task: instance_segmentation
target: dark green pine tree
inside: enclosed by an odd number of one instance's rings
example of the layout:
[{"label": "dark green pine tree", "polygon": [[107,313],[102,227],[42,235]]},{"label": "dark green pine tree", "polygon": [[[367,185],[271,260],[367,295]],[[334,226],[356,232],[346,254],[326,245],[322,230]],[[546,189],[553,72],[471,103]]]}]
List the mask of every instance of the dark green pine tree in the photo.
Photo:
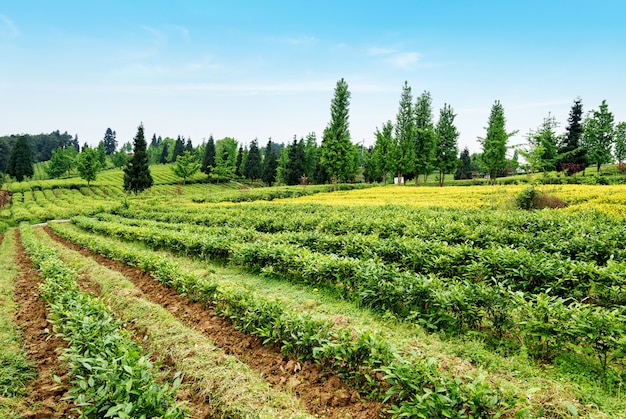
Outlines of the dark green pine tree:
[{"label": "dark green pine tree", "polygon": [[117,147],[116,135],[115,131],[112,131],[111,128],[107,128],[103,139],[106,155],[112,155],[115,151]]},{"label": "dark green pine tree", "polygon": [[10,153],[10,149],[9,145],[7,141],[0,140],[0,175],[6,173],[7,166]]},{"label": "dark green pine tree", "polygon": [[162,151],[160,156],[159,161],[160,164],[164,164],[168,163],[169,148],[167,143],[166,141],[163,145]]},{"label": "dark green pine tree", "polygon": [[276,178],[278,163],[278,159],[275,151],[274,151],[272,143],[270,139],[265,149],[265,154],[263,162],[262,177],[263,182],[270,186],[275,182]]},{"label": "dark green pine tree", "polygon": [[172,162],[175,162],[177,157],[181,155],[183,155],[185,146],[184,142],[181,138],[179,135],[176,140],[172,156]]},{"label": "dark green pine tree", "polygon": [[26,136],[23,135],[18,137],[17,141],[13,147],[7,163],[7,173],[18,181],[21,182],[24,178],[33,176],[34,170],[32,160],[32,153]]},{"label": "dark green pine tree", "polygon": [[142,124],[141,124],[134,139],[133,151],[134,155],[129,161],[127,165],[124,169],[124,189],[136,193],[136,194],[151,187],[153,183],[153,179],[150,172],[147,151],[147,144],[144,137],[144,129]]},{"label": "dark green pine tree", "polygon": [[242,174],[243,170],[242,166],[244,153],[243,147],[241,144],[237,153],[235,169],[235,175],[240,176],[244,175]]},{"label": "dark green pine tree", "polygon": [[558,148],[558,168],[570,175],[586,168],[588,164],[587,150],[582,147],[583,129],[582,119],[583,117],[583,110],[582,99],[579,97],[574,100],[568,119],[568,125],[563,139]]},{"label": "dark green pine tree", "polygon": [[193,154],[194,149],[190,138],[188,138],[186,143],[185,146],[184,151],[189,151],[190,154]]},{"label": "dark green pine tree", "polygon": [[70,141],[70,145],[78,152],[80,151],[80,147],[77,134],[75,135],[73,139]]},{"label": "dark green pine tree", "polygon": [[216,152],[215,148],[215,144],[213,136],[211,135],[208,140],[202,162],[201,171],[209,176],[211,169],[215,167],[215,156]]},{"label": "dark green pine tree", "polygon": [[263,166],[262,168],[261,156],[260,151],[258,145],[258,140],[256,139],[251,142],[250,147],[246,161],[244,166],[243,175],[247,178],[252,180],[261,179]]},{"label": "dark green pine tree", "polygon": [[472,174],[471,159],[469,151],[466,146],[462,151],[460,155],[460,164],[457,170],[454,175],[454,180],[467,179],[472,179]]},{"label": "dark green pine tree", "polygon": [[298,142],[294,136],[294,141],[288,148],[288,160],[285,173],[285,180],[288,185],[296,185],[300,183],[300,178],[305,175],[305,163],[304,142],[302,139]]},{"label": "dark green pine tree", "polygon": [[157,147],[159,143],[157,139],[156,134],[153,134],[153,136],[151,140],[150,147],[155,148]]}]

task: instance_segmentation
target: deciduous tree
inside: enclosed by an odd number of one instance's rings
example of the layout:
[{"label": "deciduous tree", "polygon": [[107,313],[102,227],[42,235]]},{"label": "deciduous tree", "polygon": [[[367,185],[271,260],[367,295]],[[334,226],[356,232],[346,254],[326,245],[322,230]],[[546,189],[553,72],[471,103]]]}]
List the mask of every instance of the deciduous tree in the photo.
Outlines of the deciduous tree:
[{"label": "deciduous tree", "polygon": [[99,154],[97,150],[92,148],[86,148],[77,156],[76,161],[76,165],[79,176],[83,179],[87,181],[88,187],[90,184],[90,182],[96,180],[98,172],[101,166]]},{"label": "deciduous tree", "polygon": [[432,99],[429,91],[424,91],[416,100],[414,109],[415,115],[415,134],[414,138],[415,148],[415,162],[414,166],[415,176],[415,184],[419,184],[419,174],[423,175],[425,182],[428,176],[434,169],[435,154],[437,138],[433,121],[432,110]]},{"label": "deciduous tree", "polygon": [[392,148],[392,169],[396,175],[399,183],[403,183],[403,176],[414,168],[415,164],[415,145],[414,141],[415,127],[411,89],[406,80],[402,92],[395,127],[395,135]]},{"label": "deciduous tree", "polygon": [[[530,131],[527,137],[529,148],[521,151],[523,156],[531,163],[531,171],[548,171],[552,170],[556,167],[557,159],[557,148],[558,138],[556,133],[557,121],[550,113],[543,121],[540,127],[535,131]],[[527,159],[529,158],[534,161],[532,163]]]},{"label": "deciduous tree", "polygon": [[457,141],[459,136],[459,132],[454,123],[456,115],[450,105],[445,104],[440,111],[440,116],[436,128],[437,141],[436,150],[436,157],[435,161],[436,167],[439,171],[439,185],[443,186],[445,174],[452,173],[458,164],[458,148]]},{"label": "deciduous tree", "polygon": [[499,100],[496,100],[492,108],[486,129],[487,133],[485,138],[479,138],[479,142],[483,145],[482,163],[490,177],[490,182],[495,184],[498,171],[506,167],[506,159],[507,143],[509,138],[514,135],[517,131],[506,133],[506,120],[504,114],[504,109]]},{"label": "deciduous tree", "polygon": [[73,158],[70,156],[69,149],[74,150],[71,146],[67,149],[59,147],[52,152],[52,155],[50,160],[46,166],[45,169],[47,175],[52,178],[59,178],[71,169]]},{"label": "deciduous tree", "polygon": [[393,123],[389,120],[382,125],[382,130],[376,129],[375,135],[376,141],[372,151],[371,161],[370,177],[374,179],[382,179],[383,184],[387,184],[387,178],[393,167],[393,157],[392,153],[393,141]]},{"label": "deciduous tree", "polygon": [[336,188],[338,181],[348,179],[352,176],[353,167],[352,152],[353,147],[351,141],[349,127],[349,114],[350,94],[346,81],[342,78],[337,82],[333,98],[331,102],[331,120],[324,131],[320,154],[320,164],[325,168]]},{"label": "deciduous tree", "polygon": [[602,164],[611,163],[611,149],[613,144],[614,134],[614,119],[613,115],[608,109],[608,105],[604,99],[598,110],[593,110],[583,123],[583,144],[587,151],[589,163],[595,164],[597,168],[598,173]]},{"label": "deciduous tree", "polygon": [[614,133],[615,145],[615,150],[614,154],[616,159],[620,164],[626,161],[626,122],[621,122],[616,125]]},{"label": "deciduous tree", "polygon": [[196,158],[189,150],[185,150],[182,155],[178,156],[175,164],[172,168],[173,173],[177,176],[183,179],[183,185],[185,185],[186,181],[200,170],[201,164],[197,162]]}]

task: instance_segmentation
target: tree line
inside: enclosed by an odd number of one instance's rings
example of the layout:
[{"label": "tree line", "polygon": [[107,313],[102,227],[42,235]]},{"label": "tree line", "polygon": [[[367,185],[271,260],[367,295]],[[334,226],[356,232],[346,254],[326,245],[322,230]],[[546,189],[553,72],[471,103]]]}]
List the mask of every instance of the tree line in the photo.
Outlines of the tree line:
[{"label": "tree line", "polygon": [[528,172],[559,170],[570,176],[593,164],[599,172],[602,165],[617,160],[626,172],[626,122],[616,124],[605,100],[597,109],[583,114],[582,98],[576,98],[570,112],[565,132],[558,135],[556,119],[549,113],[537,129],[528,131],[526,145],[511,146],[508,141],[517,131],[507,132],[503,105],[496,99],[488,118],[485,137],[478,139],[483,151],[470,155],[467,148],[459,153],[458,144],[459,132],[455,125],[456,114],[452,106],[445,103],[434,120],[431,94],[426,90],[414,99],[407,81],[403,85],[395,121],[388,120],[375,130],[375,144],[368,148],[352,143],[349,128],[350,91],[343,77],[337,82],[330,108],[330,121],[324,130],[320,145],[314,131],[285,145],[269,139],[264,148],[256,138],[247,146],[230,137],[215,140],[212,135],[195,148],[190,139],[179,136],[175,139],[153,135],[149,144],[145,141],[142,124],[133,143],[126,142],[119,149],[115,131],[108,127],[97,147],[91,148],[85,143],[81,149],[78,144],[78,137],[56,131],[49,134],[0,136],[0,173],[6,173],[20,181],[33,175],[33,162],[48,161],[44,169],[50,178],[70,176],[74,170],[89,183],[95,179],[98,171],[110,167],[127,168],[137,153],[137,142],[139,135],[144,145],[140,145],[141,165],[176,163],[172,169],[184,182],[200,170],[212,181],[218,182],[235,178],[243,178],[266,185],[353,182],[359,181],[388,183],[393,175],[396,184],[414,179],[416,185],[434,172],[441,186],[446,175],[454,172],[455,179],[467,179],[482,175],[494,181],[520,168]]}]

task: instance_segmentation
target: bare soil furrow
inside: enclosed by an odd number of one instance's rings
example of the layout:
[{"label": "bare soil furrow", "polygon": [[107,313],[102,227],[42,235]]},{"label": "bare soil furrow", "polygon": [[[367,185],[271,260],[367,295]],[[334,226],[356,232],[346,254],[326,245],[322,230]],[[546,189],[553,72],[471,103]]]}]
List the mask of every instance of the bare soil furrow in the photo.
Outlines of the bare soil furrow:
[{"label": "bare soil furrow", "polygon": [[264,346],[259,338],[241,333],[227,320],[221,317],[211,308],[200,302],[193,302],[177,294],[175,290],[168,288],[157,281],[149,274],[137,268],[104,257],[58,236],[47,227],[43,228],[54,239],[68,247],[96,260],[99,264],[120,272],[134,283],[145,295],[147,299],[164,307],[186,325],[202,333],[227,354],[232,355],[262,374],[272,386],[293,392],[301,399],[311,414],[332,418],[350,417],[355,418],[369,418],[384,417],[384,404],[363,400],[354,389],[350,389],[339,377],[322,371],[317,364],[285,358],[280,352],[279,348]]},{"label": "bare soil furrow", "polygon": [[[16,279],[15,298],[18,308],[15,317],[16,324],[21,328],[23,340],[28,359],[34,363],[38,370],[37,378],[30,383],[27,389],[28,394],[25,400],[28,410],[22,413],[22,419],[65,418],[78,417],[72,410],[73,405],[68,404],[64,399],[67,395],[68,389],[67,370],[58,358],[65,342],[47,331],[53,326],[47,321],[47,313],[45,302],[39,297],[39,285],[41,281],[37,271],[33,267],[20,241],[19,230],[16,230],[17,253],[16,258],[20,271]],[[62,384],[56,383],[53,378],[54,374],[60,377]]]}]

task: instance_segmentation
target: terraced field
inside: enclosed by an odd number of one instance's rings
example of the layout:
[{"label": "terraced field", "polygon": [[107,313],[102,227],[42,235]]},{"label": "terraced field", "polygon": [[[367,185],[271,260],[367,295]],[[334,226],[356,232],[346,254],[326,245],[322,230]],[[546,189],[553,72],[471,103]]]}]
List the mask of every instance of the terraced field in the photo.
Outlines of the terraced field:
[{"label": "terraced field", "polygon": [[[56,297],[105,310],[104,322],[123,327],[119,332],[146,372],[139,374],[169,417],[482,417],[624,417],[626,406],[622,393],[626,347],[626,244],[623,240],[626,224],[621,206],[626,200],[625,188],[565,186],[548,191],[571,204],[560,210],[524,211],[512,209],[511,201],[523,186],[444,188],[389,187],[315,194],[285,200],[265,189],[271,201],[228,203],[228,197],[241,202],[242,189],[210,193],[201,184],[181,186],[181,192],[158,200],[156,191],[128,200],[111,187],[107,196],[98,185],[93,197],[107,203],[81,212],[77,189],[32,191],[33,200],[51,202],[50,212],[65,210],[72,222],[20,227],[21,237],[13,239],[13,229],[5,232],[5,242],[22,243],[41,272],[39,281],[47,285],[50,276],[63,276],[63,288],[41,287],[54,330],[63,331],[61,313],[78,312],[78,308],[57,308]],[[72,338],[60,331],[68,349],[58,362],[68,370],[59,376],[72,405],[64,408],[60,399],[47,406],[59,416],[73,408],[112,409],[116,402],[89,399],[90,389],[105,386],[70,360],[94,355],[72,347]],[[130,389],[121,396],[129,409],[143,403],[133,398],[135,381],[122,366],[118,380]],[[59,265],[66,276],[50,273],[49,264]],[[16,271],[27,269],[16,261]]]}]

